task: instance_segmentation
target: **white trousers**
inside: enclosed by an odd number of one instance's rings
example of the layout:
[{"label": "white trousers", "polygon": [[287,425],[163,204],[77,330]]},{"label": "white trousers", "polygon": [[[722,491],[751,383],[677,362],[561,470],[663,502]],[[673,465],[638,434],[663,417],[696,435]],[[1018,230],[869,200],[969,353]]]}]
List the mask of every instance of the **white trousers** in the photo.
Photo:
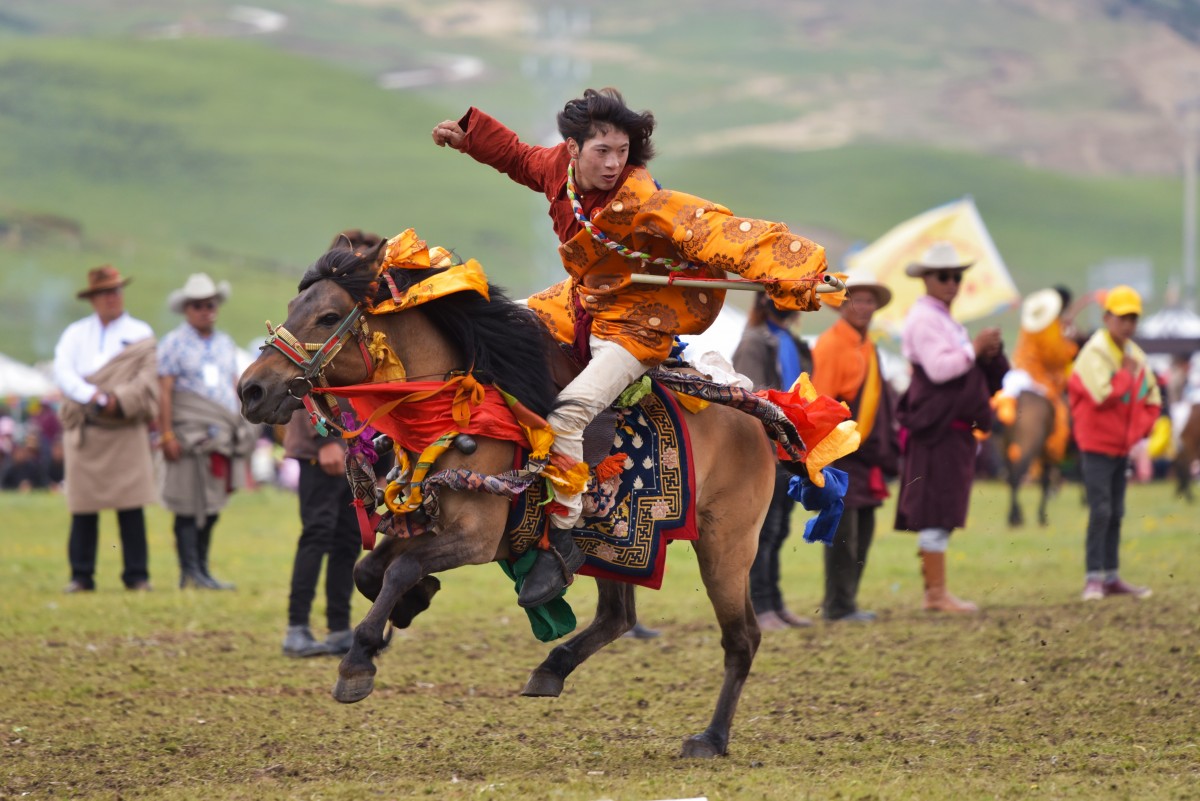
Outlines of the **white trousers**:
[{"label": "white trousers", "polygon": [[[576,463],[583,460],[583,431],[598,414],[613,403],[625,388],[658,363],[654,362],[643,363],[618,343],[597,338],[594,334],[590,339],[591,359],[585,368],[558,395],[554,408],[546,420],[556,435],[552,450]],[[582,494],[568,494],[555,488],[555,500],[568,510],[562,514],[551,514],[551,524],[558,528],[571,528],[578,524],[582,510]]]},{"label": "white trousers", "polygon": [[943,528],[928,528],[920,530],[918,537],[918,545],[920,551],[935,553],[944,553],[948,548],[951,530]]}]

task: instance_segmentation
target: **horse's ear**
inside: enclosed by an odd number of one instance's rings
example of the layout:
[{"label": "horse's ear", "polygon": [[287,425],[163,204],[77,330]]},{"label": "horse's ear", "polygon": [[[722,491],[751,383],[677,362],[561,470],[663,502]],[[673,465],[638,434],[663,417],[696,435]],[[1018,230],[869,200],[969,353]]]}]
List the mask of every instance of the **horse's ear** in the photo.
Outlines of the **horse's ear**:
[{"label": "horse's ear", "polygon": [[387,247],[387,240],[381,240],[372,247],[364,248],[359,251],[363,260],[372,265],[373,272],[377,275],[382,271],[383,261],[386,255]]}]

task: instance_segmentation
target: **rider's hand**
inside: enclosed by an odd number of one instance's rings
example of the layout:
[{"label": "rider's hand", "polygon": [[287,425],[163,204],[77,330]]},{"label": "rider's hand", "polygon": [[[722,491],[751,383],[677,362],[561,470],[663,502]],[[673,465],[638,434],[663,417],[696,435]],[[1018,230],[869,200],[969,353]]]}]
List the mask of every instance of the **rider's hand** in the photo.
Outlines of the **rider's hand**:
[{"label": "rider's hand", "polygon": [[318,464],[327,475],[339,475],[345,472],[345,450],[339,442],[328,442],[320,447],[318,454]]},{"label": "rider's hand", "polygon": [[439,146],[444,147],[448,145],[457,150],[462,150],[463,143],[466,135],[457,122],[451,120],[447,120],[440,123],[434,128],[432,133],[433,141]]},{"label": "rider's hand", "polygon": [[1138,363],[1128,355],[1124,355],[1122,359],[1121,369],[1122,369],[1132,374],[1136,375],[1138,371]]}]

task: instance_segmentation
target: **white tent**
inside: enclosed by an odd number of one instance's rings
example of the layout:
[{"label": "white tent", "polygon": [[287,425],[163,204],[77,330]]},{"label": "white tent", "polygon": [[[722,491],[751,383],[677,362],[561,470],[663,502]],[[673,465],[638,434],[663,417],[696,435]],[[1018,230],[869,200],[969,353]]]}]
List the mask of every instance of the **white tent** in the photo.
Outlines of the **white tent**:
[{"label": "white tent", "polygon": [[0,397],[12,396],[31,397],[41,397],[55,391],[56,387],[39,371],[0,353]]},{"label": "white tent", "polygon": [[699,358],[704,352],[713,351],[720,353],[725,359],[730,361],[743,333],[747,320],[747,314],[726,302],[712,324],[704,333],[696,335],[685,335],[680,338],[686,345],[686,356],[691,359]]}]

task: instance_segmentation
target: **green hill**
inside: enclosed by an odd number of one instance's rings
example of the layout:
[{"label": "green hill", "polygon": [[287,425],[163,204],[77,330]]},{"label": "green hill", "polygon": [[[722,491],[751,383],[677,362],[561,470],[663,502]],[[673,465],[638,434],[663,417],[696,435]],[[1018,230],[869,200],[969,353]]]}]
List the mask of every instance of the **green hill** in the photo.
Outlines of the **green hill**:
[{"label": "green hill", "polygon": [[[430,145],[432,124],[463,112],[467,87],[418,93],[384,91],[360,71],[244,40],[107,38],[87,39],[18,36],[4,39],[0,55],[0,309],[3,350],[23,360],[47,359],[63,326],[87,310],[72,297],[88,267],[110,260],[136,279],[129,292],[129,309],[162,332],[175,323],[163,300],[190,272],[202,270],[234,282],[235,295],[223,313],[223,323],[242,343],[262,332],[262,319],[280,320],[299,273],[342,227],[362,227],[389,234],[412,225],[427,239],[481,259],[495,279],[521,294],[543,287],[558,275],[542,199],[459,155]],[[662,183],[720,201],[742,214],[782,219],[802,230],[829,234],[834,258],[848,241],[872,239],[911,214],[969,193],[974,196],[1022,290],[1059,280],[1082,288],[1086,266],[1112,256],[1149,256],[1159,269],[1159,284],[1179,261],[1179,180],[1155,178],[1085,178],[1021,167],[999,157],[861,139],[839,148],[791,152],[741,146],[702,155],[680,144],[702,124],[661,86],[639,86],[629,72],[613,72],[638,90],[635,104],[662,105],[663,155],[653,166]],[[474,100],[534,139],[530,108],[543,101],[548,85],[523,86],[510,78],[474,87]],[[595,74],[586,83],[619,83]],[[713,116],[714,129],[729,120]]]}]

